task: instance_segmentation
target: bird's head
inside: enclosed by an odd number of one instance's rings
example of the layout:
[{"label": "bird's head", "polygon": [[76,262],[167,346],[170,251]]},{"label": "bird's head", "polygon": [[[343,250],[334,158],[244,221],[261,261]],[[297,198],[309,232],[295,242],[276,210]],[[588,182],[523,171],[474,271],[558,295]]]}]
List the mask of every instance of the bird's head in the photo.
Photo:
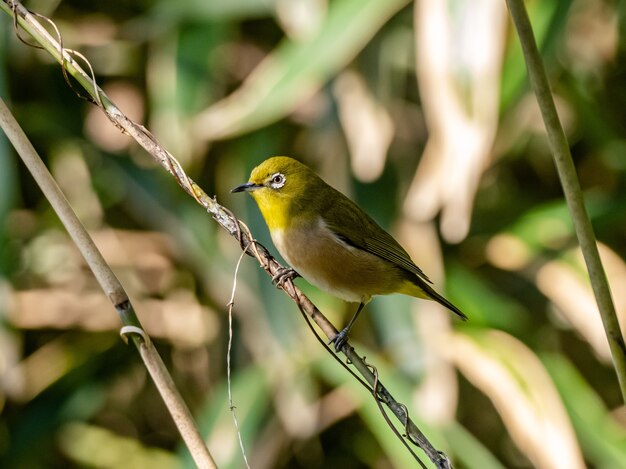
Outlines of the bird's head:
[{"label": "bird's head", "polygon": [[249,181],[234,188],[230,192],[249,192],[255,200],[268,224],[288,216],[289,211],[296,206],[305,206],[304,201],[308,199],[316,181],[321,181],[317,175],[305,165],[289,157],[278,156],[269,158],[253,169]]}]

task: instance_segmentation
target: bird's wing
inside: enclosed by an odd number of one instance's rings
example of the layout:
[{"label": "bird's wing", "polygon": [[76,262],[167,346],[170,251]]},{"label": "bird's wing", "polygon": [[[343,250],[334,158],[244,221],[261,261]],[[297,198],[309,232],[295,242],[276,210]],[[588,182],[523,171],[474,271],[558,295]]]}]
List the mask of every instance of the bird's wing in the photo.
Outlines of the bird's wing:
[{"label": "bird's wing", "polygon": [[340,239],[350,245],[375,255],[405,270],[414,274],[419,278],[427,282],[432,283],[426,275],[411,259],[408,253],[401,247],[397,241],[347,197],[343,196],[342,203],[335,203],[326,207],[322,214],[323,221],[329,229]]},{"label": "bird's wing", "polygon": [[430,298],[440,303],[465,320],[467,316],[449,301],[437,292],[429,285],[430,279],[415,265],[406,251],[382,228],[353,202],[341,194],[341,199],[326,203],[322,211],[322,218],[325,224],[336,236],[347,244],[375,255],[393,264],[415,276],[414,282]]}]

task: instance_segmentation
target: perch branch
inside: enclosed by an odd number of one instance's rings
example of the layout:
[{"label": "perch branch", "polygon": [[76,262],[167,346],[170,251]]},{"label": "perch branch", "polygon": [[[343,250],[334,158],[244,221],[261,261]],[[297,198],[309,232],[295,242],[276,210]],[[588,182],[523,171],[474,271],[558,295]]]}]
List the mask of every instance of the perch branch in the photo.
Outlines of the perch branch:
[{"label": "perch branch", "polygon": [[[187,176],[176,159],[160,145],[152,134],[142,126],[137,124],[124,115],[74,59],[74,53],[63,48],[58,40],[52,37],[41,25],[34,16],[18,2],[14,0],[1,0],[0,6],[8,14],[15,17],[17,22],[31,37],[54,57],[68,74],[75,78],[116,127],[133,138],[174,177],[181,187],[190,195],[228,232],[239,241],[241,248],[248,254],[256,258],[262,268],[272,277],[283,267],[271,256],[267,249],[253,238],[246,225],[235,217],[231,212],[205,193],[191,178]],[[438,469],[448,469],[452,466],[443,452],[437,451],[409,417],[406,406],[397,402],[365,361],[347,342],[341,351],[371,387],[372,394],[386,405],[398,419],[407,435],[407,440],[419,446]],[[279,286],[316,324],[329,340],[337,336],[337,330],[307,297],[289,280]]]}]

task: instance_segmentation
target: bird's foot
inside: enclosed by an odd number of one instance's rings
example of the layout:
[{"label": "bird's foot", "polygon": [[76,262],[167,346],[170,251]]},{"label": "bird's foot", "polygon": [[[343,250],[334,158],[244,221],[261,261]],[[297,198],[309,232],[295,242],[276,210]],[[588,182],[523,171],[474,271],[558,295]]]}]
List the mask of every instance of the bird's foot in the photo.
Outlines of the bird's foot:
[{"label": "bird's foot", "polygon": [[328,345],[333,344],[336,352],[339,352],[348,341],[349,327],[346,327],[339,332],[335,337],[329,340]]},{"label": "bird's foot", "polygon": [[281,267],[283,268],[278,269],[272,278],[272,282],[278,287],[283,288],[286,281],[294,279],[301,276],[292,268]]}]

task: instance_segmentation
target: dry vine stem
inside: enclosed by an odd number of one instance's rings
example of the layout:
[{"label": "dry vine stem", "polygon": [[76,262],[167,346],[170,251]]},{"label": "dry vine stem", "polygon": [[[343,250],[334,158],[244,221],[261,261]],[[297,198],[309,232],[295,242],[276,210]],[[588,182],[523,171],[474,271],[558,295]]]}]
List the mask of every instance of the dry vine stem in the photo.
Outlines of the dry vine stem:
[{"label": "dry vine stem", "polygon": [[[268,250],[255,240],[244,223],[240,221],[227,209],[221,206],[215,199],[210,197],[187,176],[176,159],[158,143],[154,136],[146,129],[126,117],[73,58],[73,54],[64,49],[57,40],[50,35],[30,12],[15,0],[0,0],[0,6],[4,11],[15,18],[17,23],[39,44],[59,62],[65,71],[75,78],[116,127],[133,138],[175,178],[181,187],[206,209],[216,221],[234,237],[238,239],[241,246],[248,254],[256,258],[262,268],[272,277],[283,267],[269,254]],[[375,398],[385,403],[398,419],[407,435],[407,439],[421,448],[438,469],[452,468],[446,455],[435,449],[410,418],[404,405],[397,402],[372,371],[369,366],[347,342],[341,351],[364,379]],[[290,280],[279,286],[316,324],[329,339],[333,339],[338,331],[316,307]]]}]

